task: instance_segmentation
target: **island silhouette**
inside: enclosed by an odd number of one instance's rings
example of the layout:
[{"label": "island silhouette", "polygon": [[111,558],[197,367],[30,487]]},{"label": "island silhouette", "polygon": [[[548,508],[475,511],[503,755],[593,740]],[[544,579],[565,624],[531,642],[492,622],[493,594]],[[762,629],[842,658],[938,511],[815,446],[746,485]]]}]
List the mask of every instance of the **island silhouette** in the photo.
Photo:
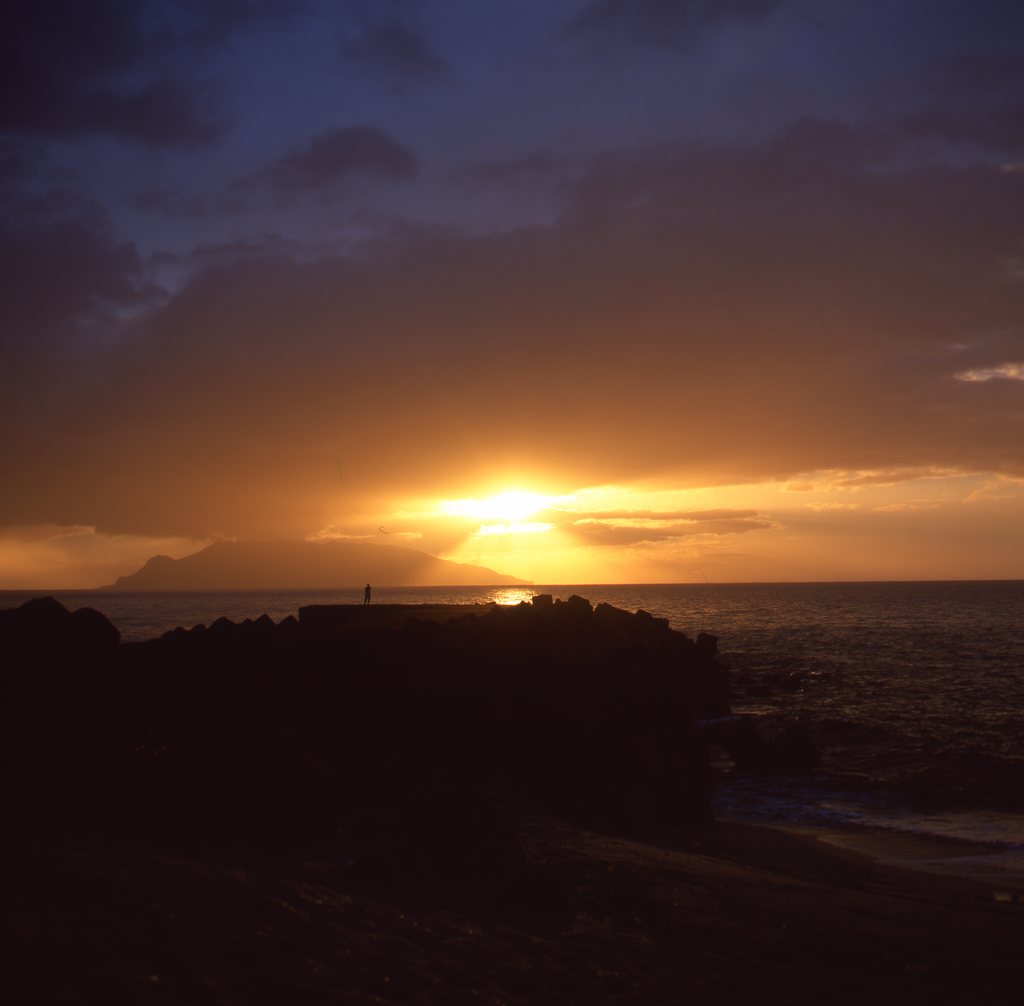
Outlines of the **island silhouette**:
[{"label": "island silhouette", "polygon": [[435,586],[514,585],[528,582],[481,566],[453,562],[411,548],[346,541],[296,541],[250,542],[226,541],[213,544],[179,560],[161,554],[151,558],[136,572],[118,578],[115,583],[97,589],[106,591],[325,589],[360,587],[367,581],[393,586]]}]

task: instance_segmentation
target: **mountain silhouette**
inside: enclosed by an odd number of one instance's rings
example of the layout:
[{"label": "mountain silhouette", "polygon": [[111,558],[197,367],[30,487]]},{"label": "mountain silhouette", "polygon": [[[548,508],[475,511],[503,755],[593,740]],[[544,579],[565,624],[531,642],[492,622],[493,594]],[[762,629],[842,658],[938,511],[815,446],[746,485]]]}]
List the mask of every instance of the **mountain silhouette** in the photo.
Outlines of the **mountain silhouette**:
[{"label": "mountain silhouette", "polygon": [[148,560],[140,569],[98,590],[151,591],[169,590],[330,589],[361,586],[367,582],[384,586],[450,586],[523,584],[527,582],[483,567],[452,562],[413,549],[364,543],[333,541],[322,542],[284,541],[276,542],[218,542],[179,560],[160,554]]}]

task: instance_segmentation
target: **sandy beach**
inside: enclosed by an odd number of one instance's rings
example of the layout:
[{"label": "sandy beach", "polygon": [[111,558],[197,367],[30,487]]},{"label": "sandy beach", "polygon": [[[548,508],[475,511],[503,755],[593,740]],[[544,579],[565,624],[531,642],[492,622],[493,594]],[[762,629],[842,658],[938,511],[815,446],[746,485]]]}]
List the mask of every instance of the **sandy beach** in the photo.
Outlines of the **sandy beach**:
[{"label": "sandy beach", "polygon": [[397,888],[389,877],[381,894],[352,890],[342,862],[315,856],[288,859],[173,852],[166,848],[79,834],[69,845],[8,847],[11,881],[3,912],[11,1003],[299,1003],[744,1003],[1016,1003],[1020,995],[1019,949],[1024,930],[1024,905],[996,902],[992,891],[972,883],[886,868],[780,831],[724,823],[665,842],[643,842],[604,835],[524,814],[515,821],[532,879],[518,898],[476,898]]}]

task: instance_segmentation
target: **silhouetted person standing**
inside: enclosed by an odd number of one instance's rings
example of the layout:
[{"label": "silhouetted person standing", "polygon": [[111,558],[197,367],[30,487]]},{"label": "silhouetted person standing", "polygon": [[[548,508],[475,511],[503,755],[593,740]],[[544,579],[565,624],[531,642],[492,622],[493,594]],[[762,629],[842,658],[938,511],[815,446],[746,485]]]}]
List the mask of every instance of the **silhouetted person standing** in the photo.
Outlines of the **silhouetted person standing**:
[{"label": "silhouetted person standing", "polygon": [[363,604],[366,605],[370,604],[371,598],[371,585],[367,583],[364,590],[364,597]]}]

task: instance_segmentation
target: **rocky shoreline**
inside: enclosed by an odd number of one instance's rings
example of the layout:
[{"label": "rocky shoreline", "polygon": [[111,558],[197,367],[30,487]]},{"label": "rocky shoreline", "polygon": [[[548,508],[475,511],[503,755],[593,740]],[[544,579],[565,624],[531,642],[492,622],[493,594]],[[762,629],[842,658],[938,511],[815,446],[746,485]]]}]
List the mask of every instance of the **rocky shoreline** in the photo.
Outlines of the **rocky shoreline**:
[{"label": "rocky shoreline", "polygon": [[69,613],[53,599],[38,599],[4,614],[4,645],[15,671],[18,714],[6,727],[18,750],[36,749],[28,770],[11,783],[24,800],[64,786],[88,806],[131,807],[131,817],[168,814],[199,829],[257,815],[331,819],[372,804],[438,793],[498,791],[534,806],[578,815],[596,825],[640,834],[709,819],[712,779],[698,721],[728,713],[728,684],[710,635],[693,641],[643,612],[632,614],[574,596],[564,602],[544,595],[520,606],[313,606],[275,624],[268,618],[174,630],[154,641],[118,645],[116,628],[90,608]]},{"label": "rocky shoreline", "polygon": [[[807,1003],[823,966],[813,949],[826,939],[836,974],[853,972],[873,930],[857,921],[869,894],[879,933],[887,930],[885,906],[921,923],[912,948],[879,949],[870,960],[904,1002],[949,988],[952,977],[935,947],[955,937],[955,912],[968,909],[991,949],[1020,934],[1016,906],[989,906],[978,891],[916,879],[890,897],[878,870],[838,857],[713,823],[710,745],[723,745],[746,771],[807,771],[817,755],[797,730],[763,738],[751,721],[729,717],[730,686],[711,635],[692,640],[647,614],[541,595],[519,606],[313,606],[277,623],[268,618],[175,630],[147,643],[119,644],[117,630],[100,613],[41,598],[0,614],[0,645],[5,656],[4,787],[12,822],[4,835],[8,861],[16,865],[8,885],[3,929],[18,952],[9,976],[23,1002],[486,1002],[679,1001],[733,1002],[748,987]],[[756,905],[761,896],[787,898],[799,945],[779,936],[780,970],[765,962],[760,915],[785,928],[785,911]],[[827,899],[841,897],[855,907],[837,914]],[[926,922],[928,902],[947,928]],[[853,1003],[852,987],[828,998]],[[844,931],[856,943],[840,953]],[[828,924],[816,933],[813,912]]]}]

